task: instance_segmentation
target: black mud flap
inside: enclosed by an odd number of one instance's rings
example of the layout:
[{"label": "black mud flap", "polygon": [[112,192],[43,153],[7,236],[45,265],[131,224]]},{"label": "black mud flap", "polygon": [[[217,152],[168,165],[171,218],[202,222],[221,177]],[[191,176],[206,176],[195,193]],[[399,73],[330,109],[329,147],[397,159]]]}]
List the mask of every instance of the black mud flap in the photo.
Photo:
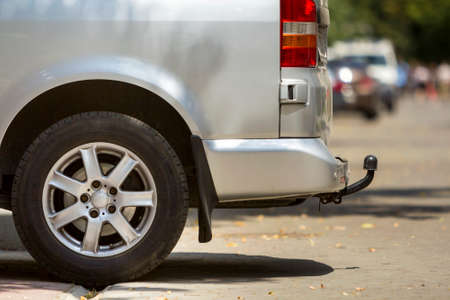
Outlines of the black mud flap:
[{"label": "black mud flap", "polygon": [[0,192],[0,209],[12,210],[11,209],[11,199],[9,194],[3,193]]},{"label": "black mud flap", "polygon": [[203,144],[203,143],[200,137],[194,135],[191,137],[192,149],[195,163],[199,194],[198,214],[199,232],[199,243],[208,243],[212,238],[211,218],[213,209],[215,208],[218,202],[218,198],[210,170]]}]

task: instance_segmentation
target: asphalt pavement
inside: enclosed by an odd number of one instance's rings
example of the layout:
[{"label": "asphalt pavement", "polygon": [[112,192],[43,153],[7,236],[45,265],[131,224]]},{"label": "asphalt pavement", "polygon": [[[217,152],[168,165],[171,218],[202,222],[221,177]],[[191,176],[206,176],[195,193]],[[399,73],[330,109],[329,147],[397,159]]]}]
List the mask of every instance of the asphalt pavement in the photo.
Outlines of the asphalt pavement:
[{"label": "asphalt pavement", "polygon": [[[430,102],[405,99],[394,115],[385,114],[376,122],[368,122],[358,115],[346,113],[336,115],[330,146],[332,152],[349,159],[353,181],[363,177],[362,162],[366,154],[376,154],[379,159],[379,168],[374,183],[367,190],[345,199],[343,205],[319,206],[317,201],[311,199],[301,206],[285,208],[234,210],[215,210],[213,219],[214,240],[207,244],[198,244],[195,211],[191,211],[187,226],[173,254],[155,271],[136,282],[122,283],[111,286],[97,294],[96,299],[306,299],[314,298],[335,299],[360,297],[370,299],[450,299],[450,101]],[[44,272],[23,249],[15,233],[10,214],[5,211],[0,211],[0,248],[17,251],[0,251],[0,299],[78,299],[82,296],[93,296],[81,287],[68,283],[61,283]]]}]

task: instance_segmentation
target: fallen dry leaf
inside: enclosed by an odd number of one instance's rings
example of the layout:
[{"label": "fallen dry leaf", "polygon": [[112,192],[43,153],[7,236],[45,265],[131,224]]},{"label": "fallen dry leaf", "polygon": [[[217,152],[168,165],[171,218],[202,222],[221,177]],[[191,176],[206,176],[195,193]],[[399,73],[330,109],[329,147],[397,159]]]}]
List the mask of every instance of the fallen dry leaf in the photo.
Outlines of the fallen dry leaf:
[{"label": "fallen dry leaf", "polygon": [[308,228],[304,225],[299,225],[299,229],[301,230],[305,230]]},{"label": "fallen dry leaf", "polygon": [[265,240],[271,240],[271,238],[265,234],[264,234],[260,236],[262,237],[261,238]]},{"label": "fallen dry leaf", "polygon": [[371,229],[375,228],[375,224],[369,223],[365,223],[361,225],[361,228],[366,229]]},{"label": "fallen dry leaf", "polygon": [[273,293],[274,292],[270,291],[269,290],[268,295],[273,295]]},{"label": "fallen dry leaf", "polygon": [[394,228],[398,228],[399,227],[399,223],[394,223],[393,226]]},{"label": "fallen dry leaf", "polygon": [[166,293],[170,295],[171,293],[172,295],[172,291],[168,290]]},{"label": "fallen dry leaf", "polygon": [[358,287],[354,289],[358,292],[361,292],[365,290],[365,288],[362,288]]},{"label": "fallen dry leaf", "polygon": [[231,242],[227,244],[226,243],[226,247],[236,247],[239,245],[237,243]]},{"label": "fallen dry leaf", "polygon": [[301,216],[301,218],[308,218],[308,215],[304,213],[302,213]]},{"label": "fallen dry leaf", "polygon": [[321,289],[325,288],[324,284],[322,282],[320,287],[323,288]]},{"label": "fallen dry leaf", "polygon": [[279,239],[280,236],[277,234],[271,236],[273,237],[271,238],[275,239]]},{"label": "fallen dry leaf", "polygon": [[341,231],[345,231],[346,230],[346,226],[333,226],[333,229],[336,230]]},{"label": "fallen dry leaf", "polygon": [[244,227],[246,224],[244,222],[240,221],[237,221],[233,222],[234,225],[238,227]]},{"label": "fallen dry leaf", "polygon": [[369,252],[374,253],[372,252],[376,252],[376,249],[374,248],[369,248]]},{"label": "fallen dry leaf", "polygon": [[[97,296],[98,294],[96,290],[94,289],[92,290],[91,290],[85,295],[80,298],[80,300],[84,300],[91,299]],[[85,299],[82,299],[83,298]]]},{"label": "fallen dry leaf", "polygon": [[311,247],[314,247],[315,245],[315,241],[311,239],[309,239],[309,240]]},{"label": "fallen dry leaf", "polygon": [[349,294],[346,292],[342,292],[343,297],[344,296],[348,296]]},{"label": "fallen dry leaf", "polygon": [[264,215],[258,215],[257,220],[261,222],[264,220]]},{"label": "fallen dry leaf", "polygon": [[315,290],[316,290],[316,287],[312,286],[309,286],[310,289]]},{"label": "fallen dry leaf", "polygon": [[247,242],[247,238],[246,237],[242,237],[241,240],[244,244],[245,243]]},{"label": "fallen dry leaf", "polygon": [[336,248],[343,248],[343,247],[342,243],[336,243],[335,247],[336,245]]}]

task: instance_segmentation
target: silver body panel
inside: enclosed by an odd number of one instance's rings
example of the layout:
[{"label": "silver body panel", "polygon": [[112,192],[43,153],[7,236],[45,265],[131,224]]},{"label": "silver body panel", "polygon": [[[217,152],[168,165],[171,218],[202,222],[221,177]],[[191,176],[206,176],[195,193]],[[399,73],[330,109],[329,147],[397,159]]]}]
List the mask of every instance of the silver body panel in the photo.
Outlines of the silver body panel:
[{"label": "silver body panel", "polygon": [[315,69],[297,68],[281,68],[281,78],[282,82],[303,81],[305,84],[299,85],[299,94],[306,95],[306,99],[301,103],[289,103],[282,101],[280,108],[280,137],[320,137],[326,142],[330,132],[330,125],[332,121],[332,95],[331,84],[326,67],[319,67]]},{"label": "silver body panel", "polygon": [[228,1],[190,0],[92,0],[88,1],[24,0],[18,1],[0,0],[0,104],[2,108],[0,138],[16,114],[25,104],[44,91],[65,83],[92,78],[119,80],[140,85],[160,95],[174,106],[187,121],[192,131],[204,138],[276,138],[278,133],[279,37],[279,1],[269,0]]},{"label": "silver body panel", "polygon": [[[203,139],[216,188],[222,200],[247,199],[309,194],[334,190],[333,172],[339,166],[325,147],[332,116],[330,83],[324,63],[325,55],[321,47],[319,67],[312,69],[292,68],[280,69],[280,0],[59,0],[0,0],[0,140],[4,136],[12,121],[25,106],[42,93],[67,83],[93,79],[120,81],[142,87],[158,95],[178,111],[193,133]],[[280,101],[280,85],[291,80],[304,82],[301,88],[302,103],[285,104]],[[320,16],[327,15],[323,11],[327,1],[321,0]],[[325,26],[319,24],[319,32]],[[326,35],[320,38],[326,42]]]}]

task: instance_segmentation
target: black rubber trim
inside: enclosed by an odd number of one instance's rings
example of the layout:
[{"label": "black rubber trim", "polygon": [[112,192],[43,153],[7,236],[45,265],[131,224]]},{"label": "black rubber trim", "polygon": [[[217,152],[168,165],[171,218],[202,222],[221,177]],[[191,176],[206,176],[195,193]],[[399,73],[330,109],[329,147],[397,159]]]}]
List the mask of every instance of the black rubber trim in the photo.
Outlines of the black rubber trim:
[{"label": "black rubber trim", "polygon": [[206,155],[202,140],[199,136],[194,135],[191,137],[192,149],[195,163],[199,194],[198,214],[199,232],[199,243],[206,243],[212,240],[211,218],[213,209],[215,208],[218,202],[218,198],[212,177]]},{"label": "black rubber trim", "polygon": [[248,200],[238,201],[219,203],[217,204],[216,209],[253,209],[266,208],[283,207],[287,207],[299,205],[306,201],[306,199],[300,198],[298,199],[278,199],[256,200]]},{"label": "black rubber trim", "polygon": [[0,193],[0,208],[2,209],[11,210],[11,198],[9,194],[5,194],[1,192]]}]

